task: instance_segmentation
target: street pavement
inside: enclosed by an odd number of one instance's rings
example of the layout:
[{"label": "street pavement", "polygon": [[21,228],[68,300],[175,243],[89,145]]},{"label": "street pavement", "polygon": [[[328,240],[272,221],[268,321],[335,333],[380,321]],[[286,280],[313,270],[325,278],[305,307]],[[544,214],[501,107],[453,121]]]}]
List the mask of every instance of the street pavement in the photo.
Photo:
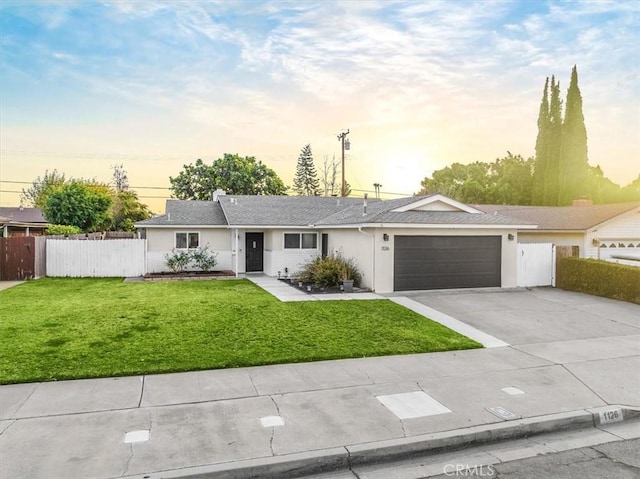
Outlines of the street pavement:
[{"label": "street pavement", "polygon": [[418,454],[572,428],[601,427],[620,422],[637,432],[640,397],[640,306],[576,293],[544,288],[530,290],[433,292],[413,294],[403,301],[433,309],[506,345],[474,350],[143,376],[0,386],[0,476],[4,478],[102,478],[131,477],[153,479],[164,477],[291,477],[336,468],[336,474],[351,474],[352,469]]}]

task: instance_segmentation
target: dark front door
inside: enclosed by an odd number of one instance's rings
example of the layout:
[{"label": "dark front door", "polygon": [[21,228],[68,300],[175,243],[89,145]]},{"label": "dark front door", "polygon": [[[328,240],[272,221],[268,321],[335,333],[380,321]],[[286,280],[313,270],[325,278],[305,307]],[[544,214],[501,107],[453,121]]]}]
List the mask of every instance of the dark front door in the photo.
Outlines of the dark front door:
[{"label": "dark front door", "polygon": [[245,237],[246,239],[246,272],[254,272],[263,271],[263,233],[246,233]]},{"label": "dark front door", "polygon": [[328,256],[328,234],[323,233],[321,237],[322,242],[321,245],[321,254],[323,258]]},{"label": "dark front door", "polygon": [[394,279],[394,291],[489,287],[501,285],[501,236],[395,236]]}]

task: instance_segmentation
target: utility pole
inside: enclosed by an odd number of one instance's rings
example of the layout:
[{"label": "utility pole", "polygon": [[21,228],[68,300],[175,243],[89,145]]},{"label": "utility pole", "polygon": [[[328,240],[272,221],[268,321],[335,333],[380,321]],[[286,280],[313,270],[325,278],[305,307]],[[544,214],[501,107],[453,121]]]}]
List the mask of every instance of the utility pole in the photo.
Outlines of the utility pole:
[{"label": "utility pole", "polygon": [[[347,131],[342,133],[338,135],[338,140],[341,141],[342,157],[342,175],[341,196],[345,198],[345,138],[350,133],[348,128]],[[347,139],[346,149],[349,150],[350,146],[349,142]]]}]

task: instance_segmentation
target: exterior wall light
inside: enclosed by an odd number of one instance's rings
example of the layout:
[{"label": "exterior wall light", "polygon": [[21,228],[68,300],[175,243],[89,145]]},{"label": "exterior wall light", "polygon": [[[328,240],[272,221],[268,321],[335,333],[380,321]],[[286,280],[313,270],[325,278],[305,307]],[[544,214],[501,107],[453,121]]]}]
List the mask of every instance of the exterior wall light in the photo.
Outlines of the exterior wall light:
[{"label": "exterior wall light", "polygon": [[515,237],[514,236],[513,234],[508,234],[508,240],[513,241]]},{"label": "exterior wall light", "polygon": [[385,233],[383,235],[383,241],[389,241],[389,235]]}]

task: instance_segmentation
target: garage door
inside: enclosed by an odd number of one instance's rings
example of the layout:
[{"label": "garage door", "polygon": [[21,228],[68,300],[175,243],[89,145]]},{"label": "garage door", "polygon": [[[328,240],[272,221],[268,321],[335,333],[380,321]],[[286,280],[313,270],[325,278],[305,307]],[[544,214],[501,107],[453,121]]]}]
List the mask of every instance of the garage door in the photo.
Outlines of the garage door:
[{"label": "garage door", "polygon": [[501,236],[395,236],[394,259],[394,291],[501,286]]}]

